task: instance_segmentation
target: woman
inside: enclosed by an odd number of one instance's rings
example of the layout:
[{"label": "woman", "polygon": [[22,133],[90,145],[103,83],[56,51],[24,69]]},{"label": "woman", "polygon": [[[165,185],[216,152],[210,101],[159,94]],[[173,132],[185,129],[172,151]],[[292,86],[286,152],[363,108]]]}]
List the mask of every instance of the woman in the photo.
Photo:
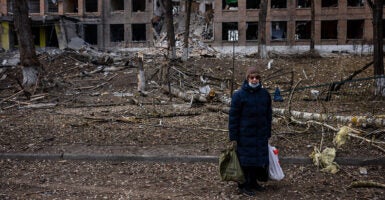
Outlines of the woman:
[{"label": "woman", "polygon": [[269,163],[268,150],[268,141],[271,136],[272,110],[271,101],[271,97],[267,90],[262,88],[260,72],[254,67],[250,67],[246,73],[246,78],[240,90],[236,91],[232,97],[231,106],[229,114],[229,138],[231,143],[236,147],[239,161],[245,176],[246,182],[238,185],[240,192],[250,196],[254,196],[256,191],[261,191],[265,189],[258,184],[257,180],[262,181],[267,181],[268,177],[268,167]]}]

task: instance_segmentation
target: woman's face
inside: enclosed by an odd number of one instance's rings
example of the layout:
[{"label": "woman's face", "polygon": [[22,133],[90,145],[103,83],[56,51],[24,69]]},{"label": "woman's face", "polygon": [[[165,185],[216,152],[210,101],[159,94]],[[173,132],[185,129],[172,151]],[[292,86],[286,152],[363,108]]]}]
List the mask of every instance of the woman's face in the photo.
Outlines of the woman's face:
[{"label": "woman's face", "polygon": [[256,84],[260,82],[260,79],[258,75],[256,74],[250,74],[248,78],[248,82],[254,84]]}]

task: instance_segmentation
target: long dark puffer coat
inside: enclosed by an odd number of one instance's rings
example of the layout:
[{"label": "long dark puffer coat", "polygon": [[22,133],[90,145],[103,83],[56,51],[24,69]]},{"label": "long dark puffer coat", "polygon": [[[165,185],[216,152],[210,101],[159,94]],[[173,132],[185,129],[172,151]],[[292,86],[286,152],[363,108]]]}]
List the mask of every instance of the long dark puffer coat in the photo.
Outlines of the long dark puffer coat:
[{"label": "long dark puffer coat", "polygon": [[237,151],[240,163],[243,166],[249,166],[266,167],[269,165],[268,150],[268,141],[271,136],[272,110],[271,101],[271,97],[267,90],[261,87],[261,85],[255,88],[250,87],[247,81],[245,81],[240,89],[233,94],[229,116],[229,137],[230,141],[237,140]]}]

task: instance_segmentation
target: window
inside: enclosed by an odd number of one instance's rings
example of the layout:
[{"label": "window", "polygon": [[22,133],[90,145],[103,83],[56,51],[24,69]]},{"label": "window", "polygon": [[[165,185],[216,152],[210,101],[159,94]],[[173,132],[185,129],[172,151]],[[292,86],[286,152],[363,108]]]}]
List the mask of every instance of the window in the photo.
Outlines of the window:
[{"label": "window", "polygon": [[323,7],[338,7],[338,0],[322,0],[321,5]]},{"label": "window", "polygon": [[13,13],[13,6],[14,8],[13,4],[13,0],[7,0],[7,11]]},{"label": "window", "polygon": [[238,0],[222,0],[222,9],[225,10],[238,10]]},{"label": "window", "polygon": [[78,11],[78,0],[66,0],[68,1],[64,1],[63,6],[64,12],[67,13],[77,13]]},{"label": "window", "polygon": [[363,38],[364,28],[364,20],[348,20],[347,23],[347,39],[361,39]]},{"label": "window", "polygon": [[347,6],[350,7],[363,7],[364,5],[364,0],[347,0]]},{"label": "window", "polygon": [[222,40],[225,41],[238,41],[238,23],[236,22],[228,22],[226,23],[222,23]]},{"label": "window", "polygon": [[119,42],[124,41],[124,24],[111,24],[110,27],[110,41],[113,42]]},{"label": "window", "polygon": [[83,26],[84,30],[84,38],[85,42],[86,42],[92,45],[96,45],[97,43],[97,25],[95,24],[86,24]]},{"label": "window", "polygon": [[247,0],[246,3],[246,9],[259,9],[260,7],[260,0]]},{"label": "window", "polygon": [[51,0],[46,0],[46,2],[48,1],[48,12],[55,13],[59,12],[58,11],[58,2],[56,1]]},{"label": "window", "polygon": [[271,8],[285,8],[287,7],[287,3],[286,0],[271,0]]},{"label": "window", "polygon": [[246,25],[247,23],[246,34],[246,40],[257,40],[258,38],[258,22],[247,22]]},{"label": "window", "polygon": [[32,0],[28,1],[29,12],[32,13],[40,13],[40,0]]},{"label": "window", "polygon": [[311,21],[296,21],[295,39],[295,40],[304,39],[310,39],[311,37]]},{"label": "window", "polygon": [[124,9],[124,0],[111,0],[111,11],[125,10]]},{"label": "window", "polygon": [[337,34],[337,29],[338,21],[336,20],[331,20],[329,21],[321,21],[321,39],[337,39],[338,33]]},{"label": "window", "polygon": [[141,0],[132,0],[132,12],[144,12],[145,10],[146,5],[145,2],[147,1]]},{"label": "window", "polygon": [[146,41],[146,24],[132,24],[132,41]]},{"label": "window", "polygon": [[98,0],[86,0],[85,3],[85,12],[98,12]]},{"label": "window", "polygon": [[285,21],[274,21],[276,22],[272,22],[271,27],[271,39],[274,40],[284,40],[286,39],[287,27],[287,22]]},{"label": "window", "polygon": [[311,4],[311,0],[297,0],[297,8],[310,8]]}]

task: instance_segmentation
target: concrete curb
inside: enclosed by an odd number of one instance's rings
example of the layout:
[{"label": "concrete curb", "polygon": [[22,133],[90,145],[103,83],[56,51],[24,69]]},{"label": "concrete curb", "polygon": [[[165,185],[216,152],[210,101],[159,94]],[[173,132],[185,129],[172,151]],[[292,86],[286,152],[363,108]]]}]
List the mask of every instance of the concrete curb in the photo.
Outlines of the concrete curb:
[{"label": "concrete curb", "polygon": [[[140,155],[118,154],[74,154],[70,153],[56,154],[28,153],[0,153],[0,159],[8,159],[31,160],[76,160],[99,161],[140,161],[163,162],[201,162],[218,163],[218,156],[199,156],[185,155],[187,156],[179,155],[175,156],[171,155]],[[385,166],[385,157],[378,158],[336,158],[335,161],[340,165],[350,165],[357,166],[374,165],[378,165]],[[312,164],[312,160],[307,157],[280,157],[280,162],[283,164]]]}]

